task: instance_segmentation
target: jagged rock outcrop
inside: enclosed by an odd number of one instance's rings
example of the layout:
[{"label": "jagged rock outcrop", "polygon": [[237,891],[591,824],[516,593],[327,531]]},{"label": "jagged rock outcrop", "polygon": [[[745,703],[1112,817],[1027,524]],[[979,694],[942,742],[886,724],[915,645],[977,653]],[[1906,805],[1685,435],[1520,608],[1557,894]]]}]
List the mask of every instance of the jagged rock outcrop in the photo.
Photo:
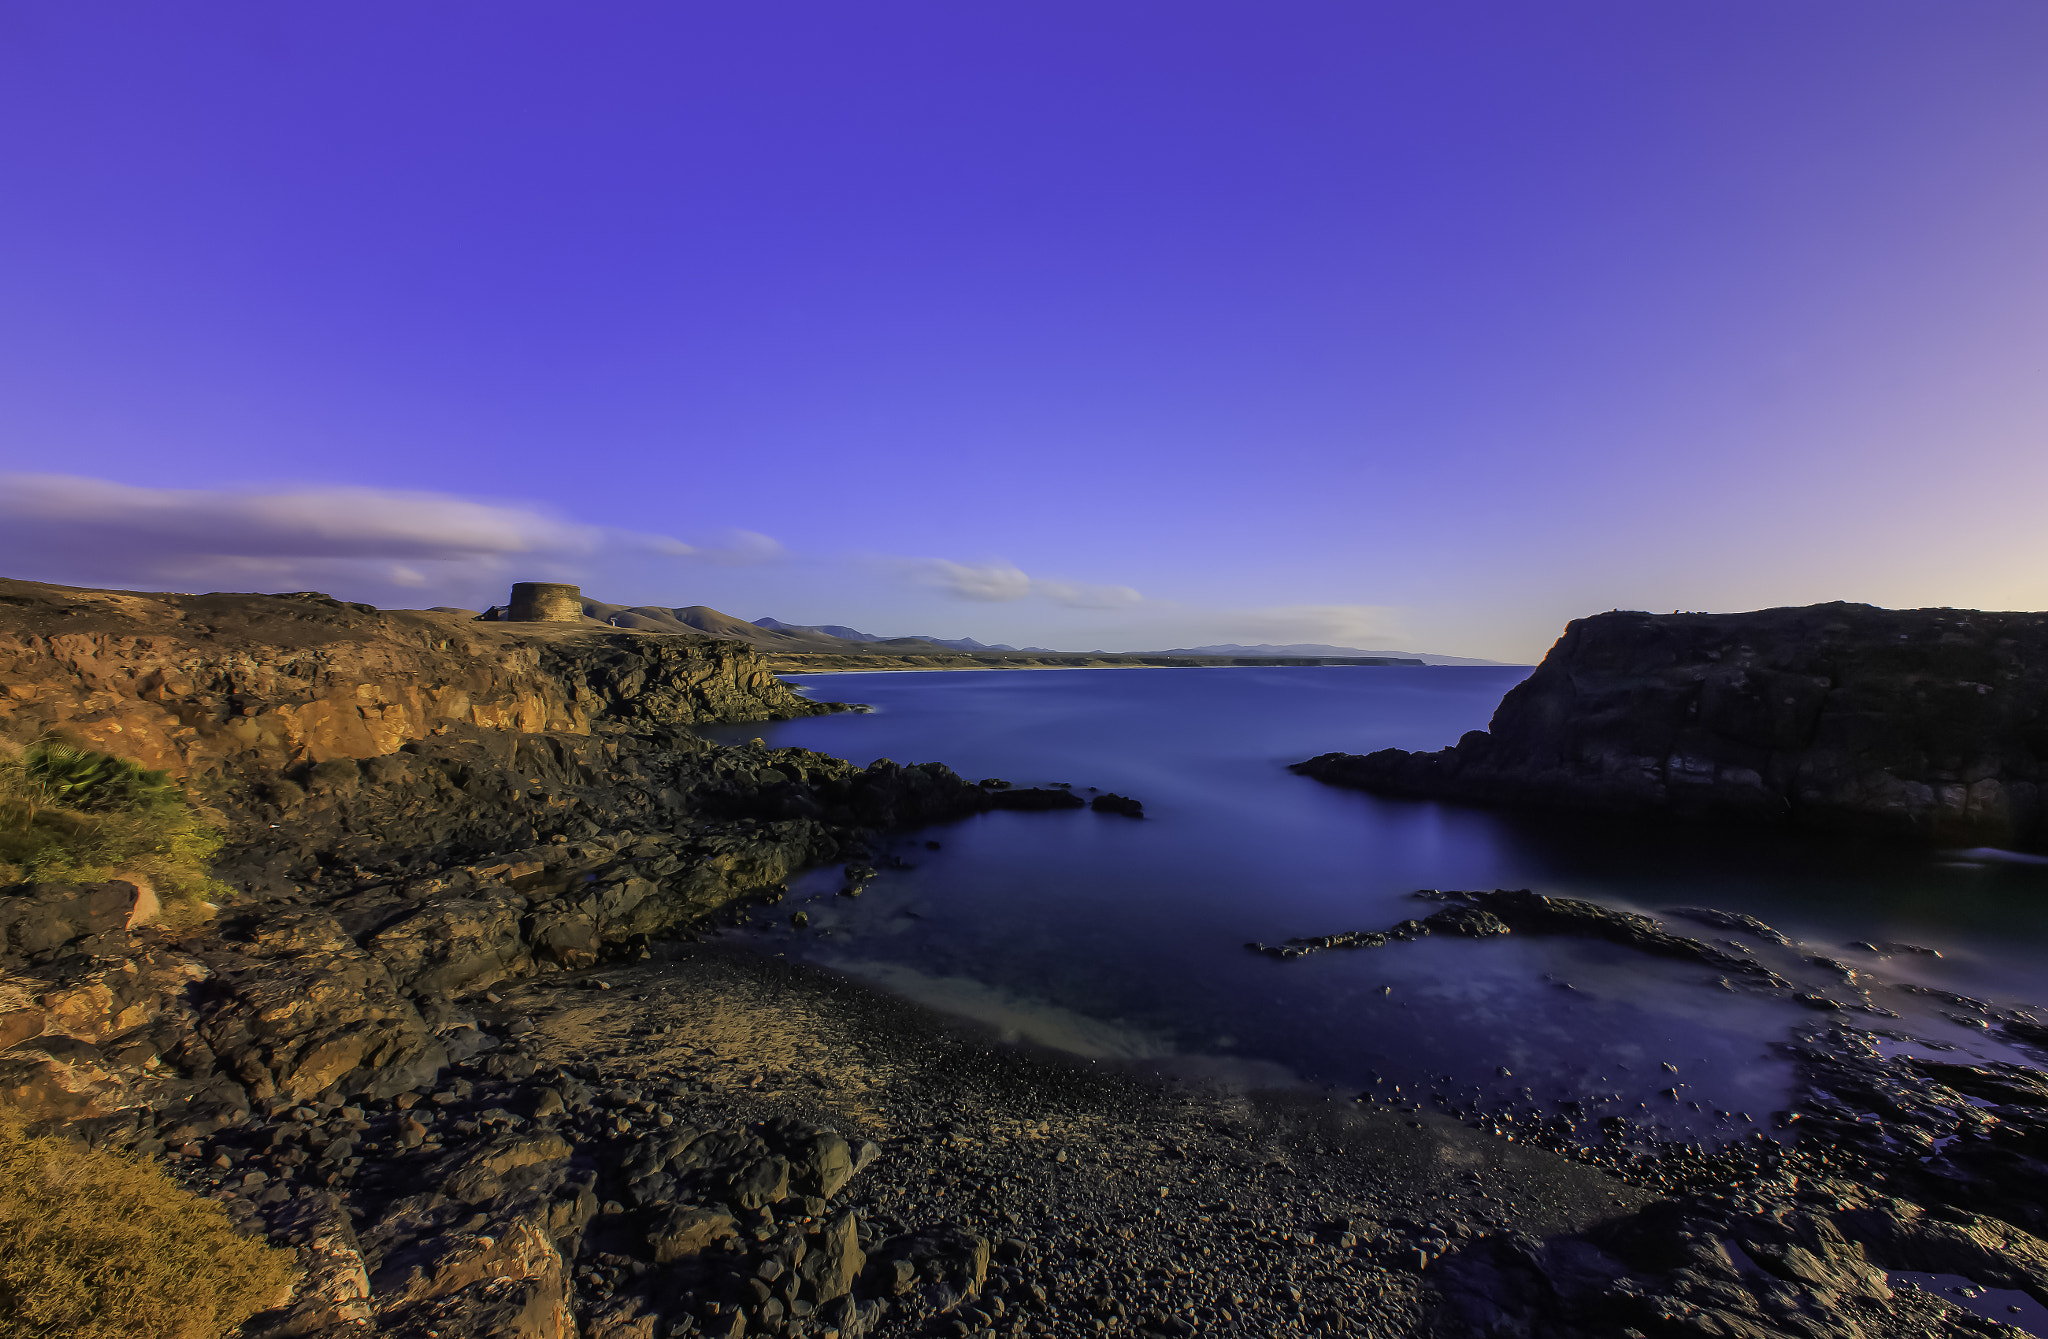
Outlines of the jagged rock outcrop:
[{"label": "jagged rock outcrop", "polygon": [[749,649],[708,639],[472,622],[458,613],[384,613],[318,596],[149,596],[0,583],[0,688],[7,696],[6,731],[21,739],[54,729],[176,773],[221,816],[228,842],[214,871],[236,894],[211,927],[189,938],[128,936],[154,906],[153,895],[128,882],[0,888],[0,1103],[49,1121],[176,1109],[175,1126],[204,1130],[259,1102],[342,1095],[377,1100],[430,1081],[475,1042],[450,1009],[510,979],[595,966],[751,900],[775,900],[800,869],[835,860],[865,861],[875,831],[951,819],[998,807],[1081,806],[1067,791],[989,791],[939,765],[855,764],[804,750],[710,743],[688,725],[817,712],[768,673]]},{"label": "jagged rock outcrop", "polygon": [[213,871],[235,890],[209,922],[150,923],[155,896],[129,881],[0,887],[0,1108],[35,1124],[173,1163],[245,1229],[297,1250],[303,1274],[289,1305],[250,1322],[243,1339],[339,1333],[542,1339],[651,1339],[684,1333],[867,1334],[886,1310],[922,1306],[901,1271],[930,1273],[929,1309],[954,1310],[986,1281],[988,1242],[961,1231],[890,1249],[844,1197],[881,1151],[869,1141],[796,1120],[683,1119],[708,1105],[674,1070],[596,1091],[597,1065],[543,1065],[528,1049],[537,1024],[501,1000],[528,979],[650,956],[650,940],[745,916],[737,903],[777,901],[800,869],[843,860],[854,892],[875,874],[877,832],[999,809],[1083,809],[1072,791],[977,786],[938,764],[853,763],[803,750],[711,743],[688,726],[825,711],[789,693],[747,650],[708,639],[470,621],[458,612],[383,613],[317,596],[139,596],[0,583],[0,698],[6,735],[23,740],[52,729],[176,774],[219,818],[229,842]]},{"label": "jagged rock outcrop", "polygon": [[1487,731],[1469,732],[1453,747],[1429,754],[1389,749],[1361,756],[1331,752],[1294,767],[1327,782],[1394,794],[1618,812],[1648,812],[1889,832],[1944,842],[2048,847],[2048,615],[1943,609],[1897,610],[1836,603],[1732,615],[1612,613],[1574,621],[1530,678],[1505,695]]},{"label": "jagged rock outcrop", "polygon": [[378,759],[452,728],[587,735],[597,721],[665,730],[705,722],[781,719],[839,709],[804,700],[779,681],[750,646],[703,637],[643,634],[575,625],[479,622],[459,611],[383,611],[318,595],[138,594],[0,580],[0,730],[18,741],[52,730],[183,778],[280,771],[329,761]]}]

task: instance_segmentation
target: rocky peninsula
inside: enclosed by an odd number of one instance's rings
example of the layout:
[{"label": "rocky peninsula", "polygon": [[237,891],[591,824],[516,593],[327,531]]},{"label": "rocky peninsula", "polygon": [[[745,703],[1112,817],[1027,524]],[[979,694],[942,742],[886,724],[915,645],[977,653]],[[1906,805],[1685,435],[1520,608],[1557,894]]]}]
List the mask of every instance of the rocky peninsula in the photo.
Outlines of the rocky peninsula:
[{"label": "rocky peninsula", "polygon": [[[30,882],[0,889],[0,1107],[40,1129],[163,1164],[251,1235],[293,1253],[293,1290],[242,1328],[247,1339],[384,1334],[422,1339],[657,1339],[685,1335],[1286,1334],[1898,1336],[2009,1333],[1931,1290],[1890,1286],[1885,1269],[1956,1270],[2048,1300],[2048,1248],[2038,1216],[2044,1083],[2029,1070],[1874,1070],[1852,1029],[1820,1027],[1807,1048],[1819,1141],[1597,1155],[1536,1137],[1522,1113],[1454,1111],[1415,1100],[1198,1089],[1020,1048],[775,954],[806,920],[785,891],[800,869],[843,864],[842,896],[928,840],[932,825],[998,808],[1073,810],[1072,793],[966,780],[939,764],[852,763],[801,750],[711,743],[693,726],[826,710],[784,689],[749,645],[572,623],[479,621],[463,611],[383,612],[314,595],[141,595],[0,582],[0,681],[13,745],[57,732],[160,769],[220,823],[218,906],[165,905],[135,879]],[[1473,896],[1457,910],[1534,928],[1529,906]]]},{"label": "rocky peninsula", "polygon": [[1957,845],[2048,849],[2048,615],[1943,609],[1897,610],[1837,603],[1727,615],[1614,612],[1573,621],[1531,676],[1504,696],[1488,727],[1439,752],[1328,753],[1296,765],[1296,770],[1329,783],[1400,795],[1622,813],[1648,813],[1871,832]]}]

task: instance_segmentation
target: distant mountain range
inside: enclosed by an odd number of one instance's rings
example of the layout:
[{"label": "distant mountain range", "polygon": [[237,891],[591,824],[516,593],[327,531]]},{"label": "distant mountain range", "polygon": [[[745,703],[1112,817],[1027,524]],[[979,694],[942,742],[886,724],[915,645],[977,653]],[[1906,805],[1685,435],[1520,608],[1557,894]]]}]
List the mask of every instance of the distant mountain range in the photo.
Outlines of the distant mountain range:
[{"label": "distant mountain range", "polygon": [[[1320,644],[1262,645],[1221,644],[1208,646],[1128,653],[1160,656],[1183,655],[1278,658],[1400,658],[1421,660],[1428,664],[1488,666],[1506,663],[1490,660],[1401,651],[1368,650]],[[927,635],[890,639],[841,625],[792,625],[770,617],[755,620],[755,626],[775,631],[822,634],[848,641],[871,643],[917,641],[964,651],[986,650],[1057,654],[1048,648],[1032,647],[1018,648],[1003,644],[985,644],[971,638],[947,639]]]},{"label": "distant mountain range", "polygon": [[[944,639],[924,637],[884,637],[837,625],[793,625],[770,617],[750,623],[707,606],[623,606],[585,598],[582,602],[583,616],[592,623],[638,630],[705,634],[745,642],[764,650],[797,653],[884,653],[914,655],[953,651],[1041,651],[1045,648],[1016,648],[1002,645],[990,646],[971,639]],[[495,606],[485,617],[503,616]]]},{"label": "distant mountain range", "polygon": [[1508,663],[1491,660],[1440,655],[1424,652],[1369,650],[1320,644],[1263,645],[1220,644],[1190,648],[1180,648],[1158,653],[1164,655],[1187,655],[1326,658],[1333,657],[1398,657],[1421,660],[1430,665],[1455,666],[1490,666]]},{"label": "distant mountain range", "polygon": [[[639,630],[705,634],[745,642],[764,650],[798,653],[872,654],[878,653],[910,655],[984,651],[1060,654],[1047,648],[986,644],[971,638],[952,639],[929,636],[885,637],[842,625],[795,625],[768,616],[750,623],[703,605],[678,607],[624,606],[586,599],[581,602],[584,616],[592,623]],[[1149,652],[1094,652],[1085,654],[1283,658],[1403,658],[1435,665],[1494,665],[1502,662],[1410,652],[1385,652],[1316,644],[1256,645],[1227,644]],[[483,617],[502,617],[501,611],[495,607]]]},{"label": "distant mountain range", "polygon": [[1005,644],[985,644],[971,638],[949,639],[920,635],[897,638],[887,638],[841,625],[792,625],[771,617],[755,620],[755,626],[773,631],[818,633],[848,641],[867,643],[896,642],[921,642],[957,650],[970,651],[983,650],[1051,653],[1048,648],[1028,647],[1019,648]]}]

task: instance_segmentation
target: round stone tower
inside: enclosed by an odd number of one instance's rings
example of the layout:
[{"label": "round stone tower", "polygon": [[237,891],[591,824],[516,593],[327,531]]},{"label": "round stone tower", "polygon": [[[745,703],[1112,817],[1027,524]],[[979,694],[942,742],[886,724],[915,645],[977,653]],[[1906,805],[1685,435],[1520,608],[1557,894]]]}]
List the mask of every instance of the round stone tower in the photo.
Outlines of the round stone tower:
[{"label": "round stone tower", "polygon": [[521,582],[513,585],[505,617],[509,621],[558,622],[579,622],[582,617],[580,587],[571,584],[536,582]]}]

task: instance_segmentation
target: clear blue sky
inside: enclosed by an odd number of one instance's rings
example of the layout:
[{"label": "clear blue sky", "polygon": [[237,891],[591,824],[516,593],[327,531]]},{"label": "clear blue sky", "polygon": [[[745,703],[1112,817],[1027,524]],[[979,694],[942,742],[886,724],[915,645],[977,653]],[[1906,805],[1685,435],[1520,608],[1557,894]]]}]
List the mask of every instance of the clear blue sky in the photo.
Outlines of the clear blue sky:
[{"label": "clear blue sky", "polygon": [[491,602],[516,577],[577,579],[600,598],[1064,647],[1319,640],[1527,660],[1572,616],[1613,607],[1727,609],[1828,600],[2043,608],[2048,593],[2048,7],[2036,1],[1475,3],[959,3],[114,3],[12,0],[0,5],[0,473],[0,568],[7,576],[158,588],[325,589],[386,604]]}]

